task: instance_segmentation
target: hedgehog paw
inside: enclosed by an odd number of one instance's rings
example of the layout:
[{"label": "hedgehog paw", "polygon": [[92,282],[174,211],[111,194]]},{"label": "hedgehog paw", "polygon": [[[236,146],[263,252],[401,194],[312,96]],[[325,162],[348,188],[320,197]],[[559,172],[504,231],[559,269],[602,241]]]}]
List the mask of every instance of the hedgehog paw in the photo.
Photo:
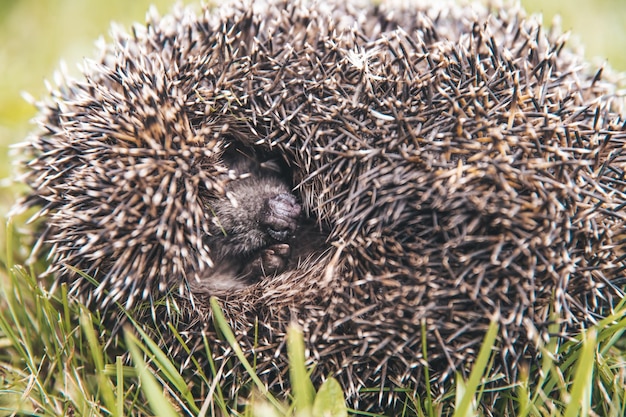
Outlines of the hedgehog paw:
[{"label": "hedgehog paw", "polygon": [[249,264],[244,272],[244,275],[251,278],[259,278],[272,275],[283,271],[287,263],[287,259],[291,251],[290,245],[283,243],[279,244],[272,245],[267,248],[262,250]]}]

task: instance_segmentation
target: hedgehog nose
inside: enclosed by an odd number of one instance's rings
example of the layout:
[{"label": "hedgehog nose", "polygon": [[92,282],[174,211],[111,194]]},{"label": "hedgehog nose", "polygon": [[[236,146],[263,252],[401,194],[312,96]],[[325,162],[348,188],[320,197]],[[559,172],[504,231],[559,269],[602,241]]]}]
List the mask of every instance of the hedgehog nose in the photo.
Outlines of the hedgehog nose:
[{"label": "hedgehog nose", "polygon": [[301,212],[301,207],[297,202],[296,198],[292,194],[286,193],[282,193],[268,199],[265,204],[265,208],[262,213],[262,222],[267,228],[267,232],[271,238],[284,243],[296,229],[297,225],[297,221]]}]

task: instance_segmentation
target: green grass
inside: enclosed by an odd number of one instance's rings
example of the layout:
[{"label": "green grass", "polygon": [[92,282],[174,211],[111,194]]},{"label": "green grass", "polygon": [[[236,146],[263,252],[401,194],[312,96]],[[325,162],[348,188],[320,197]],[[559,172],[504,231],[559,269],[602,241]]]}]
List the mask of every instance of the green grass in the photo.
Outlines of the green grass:
[{"label": "green grass", "polygon": [[[0,229],[0,415],[84,416],[212,415],[218,410],[226,414],[229,401],[213,382],[217,369],[197,369],[198,375],[191,381],[184,378],[174,363],[139,329],[127,332],[120,341],[121,351],[131,352],[131,363],[105,348],[109,335],[97,315],[69,299],[63,286],[54,294],[47,293],[36,276],[46,267],[43,261],[24,267],[32,243],[22,232],[26,215]],[[624,333],[626,322],[623,309],[573,340],[558,347],[551,340],[542,348],[544,361],[539,369],[524,369],[517,384],[501,389],[498,404],[484,404],[490,393],[486,381],[494,342],[492,333],[488,333],[476,364],[468,380],[458,379],[456,385],[440,396],[427,391],[407,403],[405,414],[431,417],[484,415],[484,405],[493,406],[499,415],[572,417],[589,415],[623,417],[626,413],[626,367]],[[138,1],[112,0],[96,3],[77,0],[0,0],[0,178],[7,178],[13,173],[8,146],[22,140],[31,127],[28,123],[35,110],[20,97],[23,90],[37,97],[45,95],[43,79],[50,79],[61,58],[66,60],[71,71],[76,73],[73,63],[92,55],[94,38],[107,33],[111,19],[126,25],[135,20],[142,20],[149,3],[158,3],[159,11],[166,12],[172,2],[168,0]],[[562,29],[572,31],[586,47],[586,55],[591,59],[599,57],[621,71],[626,69],[626,2],[619,0],[588,1],[578,0],[551,2],[523,0],[528,9],[544,12],[544,22],[550,23],[555,12],[563,14]],[[258,383],[241,416],[345,416],[347,411],[343,402],[341,388],[332,378],[320,386],[313,386],[304,363],[302,340],[296,328],[290,331],[289,350],[291,361],[290,377],[294,388],[293,397],[275,399]],[[20,185],[5,180],[0,183],[0,219],[4,224],[8,209],[21,189]],[[221,323],[222,334],[228,335],[228,329]],[[253,364],[248,369],[254,375]]]}]

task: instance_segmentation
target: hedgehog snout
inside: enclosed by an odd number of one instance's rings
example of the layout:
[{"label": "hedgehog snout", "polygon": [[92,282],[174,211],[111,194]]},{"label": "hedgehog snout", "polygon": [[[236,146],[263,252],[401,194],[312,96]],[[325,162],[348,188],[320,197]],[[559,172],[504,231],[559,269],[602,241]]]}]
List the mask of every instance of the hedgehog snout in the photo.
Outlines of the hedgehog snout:
[{"label": "hedgehog snout", "polygon": [[264,208],[261,213],[261,222],[263,226],[267,227],[267,232],[272,239],[282,242],[288,240],[291,235],[295,232],[301,211],[301,206],[297,202],[296,198],[292,194],[286,193],[281,193],[266,200]]}]

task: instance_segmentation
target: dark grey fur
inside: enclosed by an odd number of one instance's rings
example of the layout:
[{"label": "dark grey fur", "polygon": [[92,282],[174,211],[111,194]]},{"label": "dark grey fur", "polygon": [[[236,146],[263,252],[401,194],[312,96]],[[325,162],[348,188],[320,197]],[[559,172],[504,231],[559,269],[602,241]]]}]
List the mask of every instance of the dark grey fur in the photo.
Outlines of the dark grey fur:
[{"label": "dark grey fur", "polygon": [[207,199],[206,208],[214,215],[210,227],[210,234],[207,238],[212,253],[215,267],[208,270],[202,279],[191,284],[195,290],[226,289],[241,288],[246,285],[256,282],[261,278],[283,271],[287,265],[287,259],[291,253],[290,243],[294,236],[301,216],[301,207],[278,163],[272,160],[260,161],[257,157],[236,149],[224,158],[229,170],[223,197]]}]

